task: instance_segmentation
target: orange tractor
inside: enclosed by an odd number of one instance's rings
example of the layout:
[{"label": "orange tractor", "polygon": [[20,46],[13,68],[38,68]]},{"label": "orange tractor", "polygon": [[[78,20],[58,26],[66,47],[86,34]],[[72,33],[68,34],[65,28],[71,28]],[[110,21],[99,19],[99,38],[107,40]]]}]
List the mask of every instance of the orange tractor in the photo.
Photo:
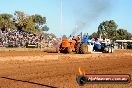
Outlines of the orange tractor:
[{"label": "orange tractor", "polygon": [[[59,48],[59,51],[62,53],[69,53],[74,52],[79,53],[87,53],[88,51],[88,49],[87,44],[83,43],[82,44],[82,40],[80,36],[78,36],[77,39],[74,39],[74,38],[71,40],[70,40],[66,38],[62,39],[62,42]],[[82,52],[80,52],[80,51],[81,51]]]},{"label": "orange tractor", "polygon": [[63,39],[62,38],[62,42],[60,46],[59,51],[63,53],[70,53],[75,51],[76,49],[76,41],[75,40]]}]

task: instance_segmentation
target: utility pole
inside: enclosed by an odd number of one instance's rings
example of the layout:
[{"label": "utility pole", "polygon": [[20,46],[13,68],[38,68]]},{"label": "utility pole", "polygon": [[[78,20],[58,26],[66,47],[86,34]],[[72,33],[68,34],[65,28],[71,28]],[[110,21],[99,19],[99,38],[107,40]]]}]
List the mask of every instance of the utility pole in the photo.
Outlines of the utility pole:
[{"label": "utility pole", "polygon": [[[60,15],[60,33],[62,34],[61,36],[63,36],[63,20],[62,15],[63,17],[63,4],[62,0],[61,0],[61,4]],[[61,32],[62,32],[62,33],[61,33]]]}]

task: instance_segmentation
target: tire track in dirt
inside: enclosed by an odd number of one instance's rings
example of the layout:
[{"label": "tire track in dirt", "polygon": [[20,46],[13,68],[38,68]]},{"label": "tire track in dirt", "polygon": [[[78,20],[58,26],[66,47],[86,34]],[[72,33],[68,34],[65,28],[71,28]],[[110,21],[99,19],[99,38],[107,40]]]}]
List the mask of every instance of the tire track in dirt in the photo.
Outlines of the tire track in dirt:
[{"label": "tire track in dirt", "polygon": [[[51,56],[49,55],[58,55],[59,59],[55,60],[40,60],[45,56],[43,52],[40,52],[42,56],[38,57],[39,54],[36,53],[40,53],[38,52],[34,53],[34,55],[32,56],[32,52],[30,52],[29,51],[28,56],[23,56],[27,53],[24,52],[24,54],[20,54],[25,58],[23,59],[28,59],[28,57],[33,57],[37,55],[38,60],[30,60],[32,61],[24,60],[16,60],[0,61],[0,77],[4,77],[2,78],[0,78],[0,87],[5,88],[44,88],[47,86],[43,86],[37,85],[37,83],[40,84],[54,87],[65,88],[130,88],[132,87],[132,83],[128,84],[91,84],[85,85],[82,87],[78,86],[76,82],[76,77],[79,73],[78,71],[78,67],[81,66],[84,70],[85,68],[86,73],[91,74],[117,74],[121,73],[124,74],[124,73],[132,75],[132,57],[130,56],[132,52],[132,51],[127,51],[127,52],[123,50],[124,51],[116,51],[115,53],[111,54],[90,54],[86,55],[70,54],[45,54],[47,55]],[[12,56],[17,58],[20,55],[16,55],[23,52],[13,52],[12,54],[8,56],[9,52],[6,56],[6,53],[2,55],[2,57],[0,55],[1,58],[8,57]],[[26,82],[28,81],[29,83]]]}]

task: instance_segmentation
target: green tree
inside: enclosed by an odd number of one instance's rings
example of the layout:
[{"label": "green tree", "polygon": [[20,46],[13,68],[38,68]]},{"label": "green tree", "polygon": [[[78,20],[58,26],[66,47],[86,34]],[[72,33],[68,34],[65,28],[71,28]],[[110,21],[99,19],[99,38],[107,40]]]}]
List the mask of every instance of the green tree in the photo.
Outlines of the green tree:
[{"label": "green tree", "polygon": [[15,25],[12,18],[13,18],[13,15],[9,14],[0,14],[0,29],[4,30],[3,31],[8,28],[12,29],[15,28]]},{"label": "green tree", "polygon": [[117,32],[119,36],[119,39],[131,39],[132,38],[132,34],[127,31],[128,30],[122,29],[118,29]]},{"label": "green tree", "polygon": [[40,16],[42,15],[34,14],[36,15],[32,15],[33,19],[33,22],[37,24],[39,26],[44,25],[46,22],[46,17]]},{"label": "green tree", "polygon": [[42,31],[48,31],[49,29],[49,28],[46,24],[46,17],[44,17],[38,14],[32,15],[25,15],[25,13],[21,11],[15,11],[14,15],[8,14],[0,14],[0,29],[4,30],[3,31],[9,28],[12,29],[17,28],[19,30],[26,31],[24,32],[32,33],[36,34],[37,32],[37,34],[41,32]]},{"label": "green tree", "polygon": [[33,21],[35,23],[36,27],[40,28],[39,29],[39,31],[49,31],[49,28],[46,24],[46,17],[44,17],[38,14],[34,14],[36,15],[32,15]]},{"label": "green tree", "polygon": [[128,35],[126,39],[127,39],[131,40],[132,38],[132,34],[130,33],[128,33]]},{"label": "green tree", "polygon": [[105,38],[111,38],[109,39],[117,38],[117,34],[116,29],[117,29],[117,25],[114,20],[109,20],[111,21],[104,21],[101,23],[100,24],[98,27],[98,33],[97,31],[98,35],[102,34],[102,37]]},{"label": "green tree", "polygon": [[46,25],[44,26],[39,30],[43,31],[46,31],[46,33],[49,29],[50,28]]},{"label": "green tree", "polygon": [[17,11],[13,14],[15,15],[14,20],[19,31],[20,30],[21,30],[32,33],[39,33],[41,29],[47,31],[50,29],[45,25],[46,21],[46,18],[40,15],[35,15],[27,16],[23,13],[25,12]]},{"label": "green tree", "polygon": [[20,30],[26,31],[23,29],[26,29],[26,24],[27,26],[26,22],[27,23],[25,14],[24,13],[24,12],[19,11],[15,11],[14,16],[15,14],[13,21],[14,19],[15,24],[19,31]]},{"label": "green tree", "polygon": [[94,32],[93,34],[92,32],[92,37],[95,38],[99,38],[99,37],[98,33]]}]

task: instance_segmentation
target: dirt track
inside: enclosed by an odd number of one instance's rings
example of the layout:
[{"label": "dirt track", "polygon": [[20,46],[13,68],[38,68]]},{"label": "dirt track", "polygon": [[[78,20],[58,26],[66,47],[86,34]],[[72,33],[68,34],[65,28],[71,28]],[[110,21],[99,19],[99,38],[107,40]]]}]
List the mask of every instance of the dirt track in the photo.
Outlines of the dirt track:
[{"label": "dirt track", "polygon": [[76,82],[76,77],[79,73],[78,71],[78,67],[81,66],[85,70],[87,74],[128,74],[132,75],[132,51],[128,50],[120,50],[122,51],[117,50],[112,54],[64,54],[59,54],[53,53],[51,54],[45,53],[41,51],[31,51],[27,52],[21,51],[0,51],[0,88],[49,88],[55,87],[60,88],[132,88],[132,83],[126,84],[90,84],[82,86],[78,86]]}]

